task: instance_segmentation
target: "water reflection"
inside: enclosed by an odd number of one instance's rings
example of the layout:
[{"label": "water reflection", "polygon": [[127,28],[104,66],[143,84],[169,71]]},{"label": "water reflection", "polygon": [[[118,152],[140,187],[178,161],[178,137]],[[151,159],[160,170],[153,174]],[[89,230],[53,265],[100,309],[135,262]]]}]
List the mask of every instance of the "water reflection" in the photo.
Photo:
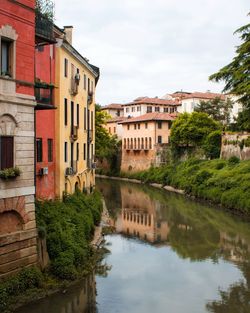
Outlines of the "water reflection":
[{"label": "water reflection", "polygon": [[95,278],[94,274],[89,276],[76,285],[73,286],[64,291],[51,296],[26,306],[16,311],[15,313],[77,313],[96,313],[96,301],[95,303],[96,296],[96,289]]},{"label": "water reflection", "polygon": [[213,300],[207,300],[204,306],[205,312],[250,313],[250,229],[249,224],[236,217],[223,212],[195,202],[187,200],[185,197],[150,188],[145,186],[102,180],[98,180],[98,187],[103,194],[108,208],[111,213],[113,222],[117,232],[127,237],[136,237],[142,242],[146,242],[155,247],[162,247],[167,246],[182,259],[191,262],[199,262],[210,261],[215,264],[222,261],[231,263],[239,269],[244,277],[231,284],[227,288],[221,289],[222,283],[218,282],[217,289],[217,297]]}]

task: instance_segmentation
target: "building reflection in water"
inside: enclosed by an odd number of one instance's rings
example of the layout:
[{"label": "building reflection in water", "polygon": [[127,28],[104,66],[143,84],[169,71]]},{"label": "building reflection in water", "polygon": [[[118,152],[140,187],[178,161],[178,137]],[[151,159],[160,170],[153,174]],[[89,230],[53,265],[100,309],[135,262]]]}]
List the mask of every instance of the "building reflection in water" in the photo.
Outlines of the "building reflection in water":
[{"label": "building reflection in water", "polygon": [[58,293],[47,298],[41,300],[32,304],[26,306],[16,311],[16,313],[79,313],[93,313],[97,312],[96,307],[96,291],[95,274],[89,276],[77,284],[72,286],[63,292],[62,293]]},{"label": "building reflection in water", "polygon": [[131,235],[154,244],[162,242],[166,243],[168,239],[169,227],[168,222],[163,220],[160,215],[161,213],[161,202],[153,200],[145,193],[139,190],[134,191],[128,186],[121,186],[121,206],[122,208],[118,215],[115,224],[117,233],[122,233],[129,236]]}]

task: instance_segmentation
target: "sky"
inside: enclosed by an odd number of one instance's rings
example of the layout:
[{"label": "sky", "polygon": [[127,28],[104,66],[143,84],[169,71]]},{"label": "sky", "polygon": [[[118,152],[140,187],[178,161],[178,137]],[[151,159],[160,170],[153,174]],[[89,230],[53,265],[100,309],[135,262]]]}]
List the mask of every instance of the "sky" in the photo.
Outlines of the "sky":
[{"label": "sky", "polygon": [[100,68],[100,79],[96,88],[96,102],[102,105],[113,103],[127,103],[140,96],[159,97],[177,91],[202,91],[220,92],[223,88],[223,83],[208,82],[208,77],[230,62],[235,54],[235,47],[241,43],[238,36],[233,34],[236,29],[250,22],[250,18],[246,16],[250,9],[249,0],[145,0],[55,0],[55,23],[60,27],[67,25],[73,25],[73,46],[93,64]]}]

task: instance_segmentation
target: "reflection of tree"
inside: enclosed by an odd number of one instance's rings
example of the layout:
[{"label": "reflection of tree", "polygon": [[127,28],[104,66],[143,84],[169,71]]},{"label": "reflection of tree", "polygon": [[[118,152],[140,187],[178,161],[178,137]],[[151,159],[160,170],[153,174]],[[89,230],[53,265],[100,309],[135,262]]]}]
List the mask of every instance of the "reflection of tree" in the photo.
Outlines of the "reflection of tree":
[{"label": "reflection of tree", "polygon": [[190,226],[186,228],[179,224],[172,226],[170,231],[169,238],[170,243],[173,249],[177,252],[180,257],[185,258],[189,258],[192,260],[203,260],[209,258],[215,259],[216,255],[215,254],[218,249],[220,237],[218,231],[209,225],[202,227]]},{"label": "reflection of tree", "polygon": [[206,307],[209,312],[218,313],[250,313],[250,263],[245,263],[239,266],[243,273],[246,281],[241,281],[230,286],[227,291],[218,290],[221,298],[222,299],[213,301],[207,303]]}]

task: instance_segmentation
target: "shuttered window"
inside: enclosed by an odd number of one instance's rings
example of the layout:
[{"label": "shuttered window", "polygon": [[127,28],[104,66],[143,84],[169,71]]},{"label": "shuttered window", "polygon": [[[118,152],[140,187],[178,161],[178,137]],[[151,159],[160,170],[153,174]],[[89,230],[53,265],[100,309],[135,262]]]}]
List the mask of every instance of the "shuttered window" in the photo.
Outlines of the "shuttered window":
[{"label": "shuttered window", "polygon": [[1,171],[3,169],[10,168],[14,167],[14,137],[10,136],[0,136],[0,167]]},{"label": "shuttered window", "polygon": [[36,141],[36,156],[37,162],[42,162],[43,160],[43,151],[42,142],[42,138],[37,138]]}]

